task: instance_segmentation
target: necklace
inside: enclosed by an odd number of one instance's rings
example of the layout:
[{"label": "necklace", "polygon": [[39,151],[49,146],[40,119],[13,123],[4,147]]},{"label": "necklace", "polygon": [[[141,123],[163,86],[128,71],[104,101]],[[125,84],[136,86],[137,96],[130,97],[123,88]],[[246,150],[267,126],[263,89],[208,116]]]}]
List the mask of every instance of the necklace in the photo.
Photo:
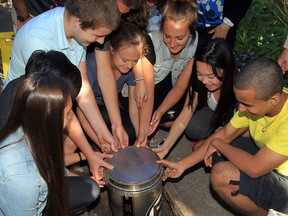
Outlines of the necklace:
[{"label": "necklace", "polygon": [[262,132],[264,133],[268,128],[269,126],[273,124],[276,119],[277,119],[278,115],[268,124],[268,125],[262,128]]}]

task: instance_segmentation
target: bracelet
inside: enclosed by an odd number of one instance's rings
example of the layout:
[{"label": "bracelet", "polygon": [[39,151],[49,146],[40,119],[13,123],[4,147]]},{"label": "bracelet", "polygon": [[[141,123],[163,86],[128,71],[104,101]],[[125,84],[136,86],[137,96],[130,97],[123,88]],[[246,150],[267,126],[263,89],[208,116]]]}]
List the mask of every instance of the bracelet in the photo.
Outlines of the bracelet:
[{"label": "bracelet", "polygon": [[143,76],[142,78],[139,78],[135,79],[135,82],[144,80]]},{"label": "bracelet", "polygon": [[80,163],[82,161],[82,157],[80,152],[77,152],[78,155],[80,159]]},{"label": "bracelet", "polygon": [[233,24],[232,21],[226,17],[223,18],[223,23],[229,26],[229,27],[233,27],[234,26],[234,22]]}]

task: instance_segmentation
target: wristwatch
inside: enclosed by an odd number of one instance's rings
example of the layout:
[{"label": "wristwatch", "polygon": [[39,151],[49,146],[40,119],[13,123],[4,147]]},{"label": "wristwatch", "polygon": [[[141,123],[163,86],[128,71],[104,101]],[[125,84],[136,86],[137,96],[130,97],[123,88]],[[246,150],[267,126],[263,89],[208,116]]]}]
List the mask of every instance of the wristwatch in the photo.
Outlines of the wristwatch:
[{"label": "wristwatch", "polygon": [[229,26],[229,27],[233,27],[234,25],[230,19],[226,17],[223,18],[223,23]]},{"label": "wristwatch", "polygon": [[24,22],[28,19],[30,18],[30,14],[29,14],[25,17],[21,16],[17,16],[17,20],[20,22]]}]

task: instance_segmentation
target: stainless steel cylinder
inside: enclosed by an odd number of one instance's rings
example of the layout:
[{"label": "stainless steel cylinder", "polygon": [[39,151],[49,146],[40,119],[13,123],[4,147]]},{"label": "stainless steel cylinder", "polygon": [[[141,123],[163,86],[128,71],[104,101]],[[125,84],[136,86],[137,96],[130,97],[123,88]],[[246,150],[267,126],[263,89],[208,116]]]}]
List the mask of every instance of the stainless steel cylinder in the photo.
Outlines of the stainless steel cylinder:
[{"label": "stainless steel cylinder", "polygon": [[109,204],[113,216],[156,216],[161,215],[162,182],[163,167],[155,162],[160,158],[152,150],[142,147],[129,146],[114,153],[113,158],[109,158],[105,160],[114,166],[114,169],[110,170],[106,169],[104,175],[107,184]]}]

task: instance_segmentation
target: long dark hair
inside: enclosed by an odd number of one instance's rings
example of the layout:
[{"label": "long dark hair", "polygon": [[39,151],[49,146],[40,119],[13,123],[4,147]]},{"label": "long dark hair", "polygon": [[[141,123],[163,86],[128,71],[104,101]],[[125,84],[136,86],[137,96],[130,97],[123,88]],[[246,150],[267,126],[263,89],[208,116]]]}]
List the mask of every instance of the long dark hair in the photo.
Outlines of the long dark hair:
[{"label": "long dark hair", "polygon": [[[233,53],[231,49],[224,39],[213,39],[206,44],[197,51],[195,55],[195,59],[193,65],[192,74],[190,80],[190,85],[191,91],[189,91],[190,100],[189,105],[193,105],[193,97],[196,91],[198,94],[198,104],[197,109],[203,107],[207,105],[207,96],[208,90],[202,82],[198,80],[197,75],[197,61],[205,63],[211,66],[214,74],[216,78],[222,82],[220,89],[220,96],[218,104],[211,121],[210,128],[215,130],[220,126],[225,125],[230,119],[232,117],[236,102],[235,96],[233,90],[233,85],[235,70],[236,72],[235,59]],[[217,69],[222,69],[223,72],[221,76],[217,73]]]},{"label": "long dark hair", "polygon": [[48,188],[47,211],[48,215],[67,215],[67,190],[64,178],[64,165],[63,138],[63,112],[71,93],[70,85],[62,78],[57,77],[51,73],[46,73],[36,72],[31,74],[25,79],[21,83],[16,93],[12,110],[10,115],[7,121],[0,131],[0,142],[14,132],[20,127],[23,129],[25,139],[29,145],[32,154],[39,171],[41,175],[47,184]]},{"label": "long dark hair", "polygon": [[77,97],[81,89],[82,83],[81,73],[77,67],[73,64],[71,62],[64,53],[57,51],[53,50],[47,51],[39,50],[35,50],[31,55],[26,65],[25,70],[25,74],[26,76],[31,73],[40,71],[43,73],[52,73],[57,76],[63,77],[71,86],[72,89],[71,96],[73,100]]}]

